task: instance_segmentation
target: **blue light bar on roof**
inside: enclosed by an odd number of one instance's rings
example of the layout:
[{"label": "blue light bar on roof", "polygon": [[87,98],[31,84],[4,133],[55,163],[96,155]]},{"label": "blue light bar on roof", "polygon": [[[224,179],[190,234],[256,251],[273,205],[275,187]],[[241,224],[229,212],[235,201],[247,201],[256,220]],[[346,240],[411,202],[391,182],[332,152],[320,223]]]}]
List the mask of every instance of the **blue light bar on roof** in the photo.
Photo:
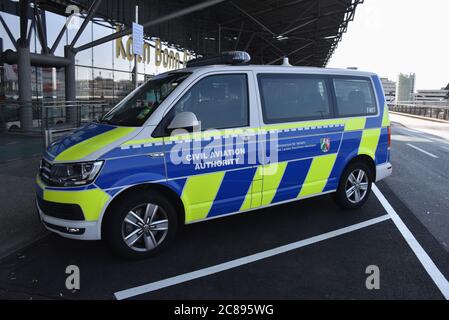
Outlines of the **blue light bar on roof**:
[{"label": "blue light bar on roof", "polygon": [[246,52],[242,51],[230,51],[228,52],[224,52],[220,54],[211,56],[194,59],[187,62],[186,67],[196,67],[210,65],[221,65],[225,64],[230,65],[235,65],[248,64],[251,59],[250,55]]}]

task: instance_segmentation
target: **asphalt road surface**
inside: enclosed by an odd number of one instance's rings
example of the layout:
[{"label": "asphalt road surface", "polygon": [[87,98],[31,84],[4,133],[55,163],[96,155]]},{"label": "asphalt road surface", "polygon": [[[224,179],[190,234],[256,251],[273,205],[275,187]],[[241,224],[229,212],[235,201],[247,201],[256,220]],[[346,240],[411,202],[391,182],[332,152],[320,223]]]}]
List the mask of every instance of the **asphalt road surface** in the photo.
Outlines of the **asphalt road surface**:
[{"label": "asphalt road surface", "polygon": [[438,240],[445,249],[449,252],[449,123],[445,124],[394,115],[392,115],[393,126],[392,145],[392,161],[394,174],[384,181],[401,201],[402,200],[413,213]]},{"label": "asphalt road surface", "polygon": [[45,230],[36,218],[34,188],[36,174],[42,154],[43,146],[43,141],[42,137],[30,136],[23,136],[15,134],[3,134],[0,134],[0,239],[0,259],[5,256],[45,235]]},{"label": "asphalt road surface", "polygon": [[[353,211],[340,210],[334,203],[331,196],[324,196],[184,227],[173,245],[159,255],[143,261],[126,261],[115,257],[102,242],[86,242],[67,240],[51,233],[0,260],[0,298],[45,299],[294,299],[449,299],[449,277],[448,230],[449,224],[448,141],[423,131],[407,128],[406,120],[393,118],[392,159],[394,174],[377,185],[377,189],[363,208]],[[65,285],[68,265],[76,265],[80,271],[80,290],[68,290]],[[369,266],[379,269],[379,289],[367,289],[366,284]],[[32,201],[27,194],[22,202]]]},{"label": "asphalt road surface", "polygon": [[[446,253],[432,236],[392,193],[388,191],[382,193],[400,216],[399,221],[403,221],[426,256],[434,265],[422,264],[423,256],[411,243],[407,243],[393,212],[373,194],[364,208],[354,211],[345,211],[338,208],[329,196],[302,201],[184,227],[175,243],[161,254],[147,260],[130,262],[115,258],[101,242],[84,242],[65,239],[51,235],[2,260],[0,264],[0,298],[99,299],[127,298],[144,299],[295,299],[299,298],[352,299],[444,299],[443,293],[448,294],[447,283],[438,280],[438,276],[448,278],[449,263]],[[74,264],[80,269],[80,290],[66,290],[66,268]],[[368,290],[366,286],[366,268],[374,265],[380,269],[379,289]],[[149,288],[140,287],[150,284]]]}]

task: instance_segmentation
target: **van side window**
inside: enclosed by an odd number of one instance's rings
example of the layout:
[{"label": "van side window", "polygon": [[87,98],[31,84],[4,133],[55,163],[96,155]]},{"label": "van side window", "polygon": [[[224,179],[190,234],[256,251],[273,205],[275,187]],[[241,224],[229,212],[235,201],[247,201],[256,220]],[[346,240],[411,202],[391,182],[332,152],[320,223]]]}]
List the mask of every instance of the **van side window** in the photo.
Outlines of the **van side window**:
[{"label": "van side window", "polygon": [[197,118],[201,123],[201,130],[214,129],[222,129],[240,127],[245,127],[249,125],[249,115],[247,77],[245,74],[229,74],[227,75],[213,75],[202,79],[186,92],[184,96],[175,104],[172,115],[182,112],[191,112],[195,114]]},{"label": "van side window", "polygon": [[364,116],[377,114],[377,109],[372,87],[371,82],[366,79],[336,78],[333,81],[336,97],[338,114],[341,116]]},{"label": "van side window", "polygon": [[309,76],[290,74],[258,74],[259,89],[261,95],[262,107],[264,122],[267,124],[329,118],[331,114],[326,79],[318,76]]}]

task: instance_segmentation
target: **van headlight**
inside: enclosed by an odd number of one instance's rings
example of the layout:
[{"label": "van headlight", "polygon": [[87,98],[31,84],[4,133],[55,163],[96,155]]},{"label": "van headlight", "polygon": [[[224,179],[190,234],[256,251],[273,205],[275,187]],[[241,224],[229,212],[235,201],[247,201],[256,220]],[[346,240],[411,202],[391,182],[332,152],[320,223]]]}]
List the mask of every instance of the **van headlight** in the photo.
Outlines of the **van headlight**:
[{"label": "van headlight", "polygon": [[67,187],[85,185],[93,181],[100,171],[104,161],[96,161],[94,162],[73,163],[63,164],[55,164],[51,165],[45,164],[41,164],[40,173],[42,179],[50,185]]}]

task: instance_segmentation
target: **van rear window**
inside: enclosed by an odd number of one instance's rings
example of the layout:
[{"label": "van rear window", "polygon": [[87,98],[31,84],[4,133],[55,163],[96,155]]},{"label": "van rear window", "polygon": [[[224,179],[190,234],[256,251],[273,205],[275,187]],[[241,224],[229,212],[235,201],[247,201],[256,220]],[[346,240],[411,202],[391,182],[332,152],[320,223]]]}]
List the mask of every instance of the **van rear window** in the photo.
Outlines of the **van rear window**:
[{"label": "van rear window", "polygon": [[267,124],[286,122],[292,122],[306,120],[323,119],[331,117],[331,111],[328,93],[327,82],[325,78],[319,76],[309,75],[283,74],[259,74],[258,79],[261,98],[264,121]]},{"label": "van rear window", "polygon": [[371,81],[367,79],[339,78],[335,78],[333,81],[337,104],[337,111],[339,116],[347,117],[348,116],[360,116],[373,115],[377,114],[377,108],[372,87]]}]

